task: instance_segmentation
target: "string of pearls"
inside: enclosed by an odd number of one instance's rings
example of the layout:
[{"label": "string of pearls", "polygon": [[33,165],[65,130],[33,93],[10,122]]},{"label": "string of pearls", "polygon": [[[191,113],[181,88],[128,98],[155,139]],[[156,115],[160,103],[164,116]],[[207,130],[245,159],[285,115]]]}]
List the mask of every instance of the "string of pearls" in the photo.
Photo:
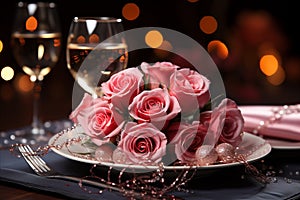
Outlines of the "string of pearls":
[{"label": "string of pearls", "polygon": [[286,115],[288,115],[296,113],[300,113],[300,104],[295,104],[297,105],[286,105],[272,108],[271,111],[272,111],[272,115],[268,119],[259,121],[259,124],[253,131],[254,134],[258,135],[260,130],[267,127],[271,124],[273,124],[279,121]]}]

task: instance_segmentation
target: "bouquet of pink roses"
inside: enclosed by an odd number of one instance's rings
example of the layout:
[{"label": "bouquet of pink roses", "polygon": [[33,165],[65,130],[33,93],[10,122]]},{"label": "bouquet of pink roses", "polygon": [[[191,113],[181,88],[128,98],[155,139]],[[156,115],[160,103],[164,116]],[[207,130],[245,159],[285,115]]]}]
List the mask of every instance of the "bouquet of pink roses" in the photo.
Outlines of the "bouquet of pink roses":
[{"label": "bouquet of pink roses", "polygon": [[213,109],[210,93],[210,81],[203,75],[194,70],[177,66],[169,62],[158,62],[152,65],[144,62],[139,67],[129,68],[112,75],[110,79],[101,85],[103,96],[95,98],[86,93],[81,102],[75,110],[70,114],[70,118],[73,122],[81,125],[85,134],[89,136],[91,143],[97,146],[95,157],[101,161],[108,161],[117,163],[138,164],[180,161],[186,164],[208,165],[221,161],[228,162],[233,154],[234,148],[238,146],[242,140],[242,133],[244,120],[238,107],[233,100],[225,98]]}]

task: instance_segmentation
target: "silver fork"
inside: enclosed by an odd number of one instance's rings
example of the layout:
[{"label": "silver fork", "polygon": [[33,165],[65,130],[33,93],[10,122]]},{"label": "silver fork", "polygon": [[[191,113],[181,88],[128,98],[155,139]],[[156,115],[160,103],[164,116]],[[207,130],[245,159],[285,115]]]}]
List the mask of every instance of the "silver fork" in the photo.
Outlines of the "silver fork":
[{"label": "silver fork", "polygon": [[[130,190],[123,188],[119,188],[115,186],[95,181],[93,181],[76,177],[71,176],[63,175],[51,168],[39,155],[35,154],[31,147],[28,145],[20,145],[18,148],[21,154],[25,160],[37,175],[49,178],[59,179],[73,181],[80,183],[80,182],[91,186],[95,186],[99,188],[104,188],[109,190],[113,190],[130,196],[126,196],[137,199],[148,199],[155,200],[162,199],[157,197],[143,193]],[[181,199],[173,196],[172,197],[171,199],[177,200],[175,199]],[[165,199],[170,199],[169,195],[162,195],[169,198]]]},{"label": "silver fork", "polygon": [[89,185],[116,191],[120,192],[124,192],[138,198],[145,197],[145,196],[140,193],[127,190],[123,188],[123,189],[110,185],[94,181],[83,179],[76,177],[63,175],[59,173],[53,169],[38,155],[36,155],[29,145],[22,145],[18,147],[18,148],[21,154],[25,160],[37,175],[49,178],[61,179],[66,180],[74,181],[80,183],[88,184]]}]

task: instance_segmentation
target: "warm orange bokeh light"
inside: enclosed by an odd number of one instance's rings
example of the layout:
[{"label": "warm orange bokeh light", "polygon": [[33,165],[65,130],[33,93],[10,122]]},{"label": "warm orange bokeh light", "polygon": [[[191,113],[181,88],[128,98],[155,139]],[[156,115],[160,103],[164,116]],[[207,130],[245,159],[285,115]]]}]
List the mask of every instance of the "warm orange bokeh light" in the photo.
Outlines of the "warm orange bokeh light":
[{"label": "warm orange bokeh light", "polygon": [[162,45],[163,41],[163,37],[161,33],[160,32],[156,30],[152,30],[147,33],[145,37],[145,41],[148,46],[152,48],[156,48]]},{"label": "warm orange bokeh light", "polygon": [[212,53],[218,56],[218,58],[222,59],[226,59],[227,58],[229,53],[228,50],[227,46],[222,42],[218,40],[214,40],[209,43],[207,48],[209,53],[212,54]]},{"label": "warm orange bokeh light", "polygon": [[164,40],[160,46],[159,48],[161,48],[167,51],[171,51],[173,48],[172,44],[168,41],[166,40]]},{"label": "warm orange bokeh light", "polygon": [[85,43],[86,41],[85,37],[81,35],[82,36],[78,36],[77,38],[77,42],[80,43]]},{"label": "warm orange bokeh light", "polygon": [[3,43],[0,39],[0,52],[2,52],[3,48]]},{"label": "warm orange bokeh light", "polygon": [[61,44],[60,39],[54,39],[54,47],[59,47]]},{"label": "warm orange bokeh light", "polygon": [[122,9],[122,14],[125,19],[130,20],[134,20],[139,16],[140,12],[140,10],[138,6],[134,3],[128,3],[124,5]]},{"label": "warm orange bokeh light", "polygon": [[93,34],[89,36],[89,42],[92,43],[99,43],[100,39],[98,35],[97,34]]},{"label": "warm orange bokeh light", "polygon": [[198,2],[200,0],[186,0],[192,3]]},{"label": "warm orange bokeh light", "polygon": [[205,16],[200,20],[199,24],[200,28],[203,32],[207,34],[211,34],[215,32],[218,26],[217,20],[212,16]]},{"label": "warm orange bokeh light", "polygon": [[272,75],[267,77],[268,82],[272,84],[273,85],[277,86],[282,84],[285,80],[286,76],[286,74],[284,70],[281,66],[279,66],[277,71]]},{"label": "warm orange bokeh light", "polygon": [[29,76],[25,75],[18,75],[16,79],[16,84],[15,84],[18,91],[26,93],[29,92],[33,89],[34,85],[34,83],[30,81],[30,80]]},{"label": "warm orange bokeh light", "polygon": [[265,55],[261,57],[260,62],[260,68],[263,73],[268,76],[270,76],[274,74],[275,74],[278,69],[278,64],[279,66],[277,58],[273,55]]},{"label": "warm orange bokeh light", "polygon": [[38,23],[37,19],[34,17],[33,16],[29,17],[26,21],[26,30],[31,31],[35,31],[37,29]]},{"label": "warm orange bokeh light", "polygon": [[[169,41],[165,40],[164,40],[160,46],[159,45],[158,49],[155,49],[154,52],[158,57],[163,58],[169,55],[170,52],[173,48],[172,44]],[[165,51],[160,51],[163,50]]]}]

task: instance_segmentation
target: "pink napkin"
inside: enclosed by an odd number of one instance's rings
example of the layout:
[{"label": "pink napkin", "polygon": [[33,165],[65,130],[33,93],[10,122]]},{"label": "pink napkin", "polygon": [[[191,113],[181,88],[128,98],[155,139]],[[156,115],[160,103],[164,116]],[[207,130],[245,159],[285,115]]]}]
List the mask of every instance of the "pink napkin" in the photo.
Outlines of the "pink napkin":
[{"label": "pink napkin", "polygon": [[281,106],[266,105],[268,106],[262,105],[249,105],[239,106],[245,121],[244,127],[244,131],[247,132],[267,137],[271,137],[281,139],[300,141],[300,104],[297,105]]}]

